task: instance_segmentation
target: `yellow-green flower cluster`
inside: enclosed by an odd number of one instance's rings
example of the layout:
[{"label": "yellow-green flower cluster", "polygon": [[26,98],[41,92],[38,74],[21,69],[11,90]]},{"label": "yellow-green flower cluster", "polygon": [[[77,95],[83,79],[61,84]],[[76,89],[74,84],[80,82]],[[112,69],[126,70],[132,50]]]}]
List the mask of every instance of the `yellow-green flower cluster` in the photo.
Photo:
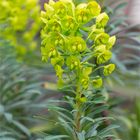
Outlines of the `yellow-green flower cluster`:
[{"label": "yellow-green flower cluster", "polygon": [[40,17],[39,19],[40,11],[40,7],[38,2],[40,1],[36,0],[1,0],[0,3],[0,8],[1,12],[0,17],[0,24],[4,24],[5,26],[4,31],[3,29],[1,35],[0,33],[0,37],[1,37],[9,41],[10,41],[11,45],[15,47],[19,55],[23,55],[36,49],[37,45],[37,41],[35,41],[35,37],[39,31],[40,27]]},{"label": "yellow-green flower cluster", "polygon": [[[87,3],[83,3],[75,6],[72,0],[60,0],[56,2],[50,0],[49,3],[44,5],[45,11],[41,11],[41,19],[44,24],[44,26],[41,32],[42,40],[41,46],[42,60],[46,61],[50,60],[51,64],[55,67],[56,73],[59,79],[59,83],[63,81],[63,74],[65,74],[65,71],[69,71],[75,73],[77,82],[82,89],[87,89],[92,85],[96,88],[100,88],[102,85],[102,79],[99,75],[94,78],[91,78],[91,74],[94,72],[94,68],[89,65],[88,56],[96,60],[96,65],[104,64],[111,59],[112,54],[110,50],[115,43],[115,36],[110,37],[107,33],[105,33],[104,29],[109,19],[108,15],[105,13],[101,13],[101,8],[97,2],[93,1]],[[111,64],[104,67],[103,74],[106,76],[112,73],[115,67],[113,64]],[[93,19],[95,19],[95,24],[87,28],[91,30],[86,30],[88,36],[85,39],[82,33],[82,31],[87,27],[87,23]],[[88,46],[88,40],[93,42],[93,46]]]},{"label": "yellow-green flower cluster", "polygon": [[110,51],[113,45],[115,44],[116,38],[115,36],[110,37],[109,34],[105,33],[104,29],[107,24],[107,23],[109,19],[108,15],[106,13],[102,13],[96,17],[96,24],[91,27],[91,32],[89,34],[88,38],[89,38],[94,41],[93,48],[93,50],[95,54],[96,57],[97,55],[97,64],[102,64],[106,62],[111,59],[112,55],[111,51]]}]

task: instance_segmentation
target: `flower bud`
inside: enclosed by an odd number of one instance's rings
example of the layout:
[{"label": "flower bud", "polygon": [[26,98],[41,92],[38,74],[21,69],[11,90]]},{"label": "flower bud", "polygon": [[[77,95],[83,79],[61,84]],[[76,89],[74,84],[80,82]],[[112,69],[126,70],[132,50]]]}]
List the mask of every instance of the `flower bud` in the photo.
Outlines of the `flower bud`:
[{"label": "flower bud", "polygon": [[88,20],[87,16],[83,16],[83,22],[86,22]]},{"label": "flower bud", "polygon": [[78,62],[76,60],[74,63],[75,68],[77,65],[78,67]]},{"label": "flower bud", "polygon": [[53,47],[50,51],[48,56],[51,57],[55,57],[57,54],[57,52]]},{"label": "flower bud", "polygon": [[63,66],[64,62],[64,58],[61,56],[56,56],[58,57],[51,58],[51,63],[53,66],[58,65]]},{"label": "flower bud", "polygon": [[94,39],[98,36],[96,35],[100,35],[99,34],[104,32],[104,29],[97,29],[95,25],[94,24],[91,28],[91,32],[89,34],[89,38],[93,40],[96,40]]},{"label": "flower bud", "polygon": [[87,77],[88,78],[83,78],[81,81],[81,83],[84,89],[87,89],[89,85],[89,78]]},{"label": "flower bud", "polygon": [[96,55],[94,56],[96,56],[101,53],[105,51],[106,50],[106,46],[104,45],[98,45],[100,46],[96,46],[94,51]]},{"label": "flower bud", "polygon": [[69,27],[69,23],[67,21],[66,23],[66,27]]},{"label": "flower bud", "polygon": [[99,15],[101,10],[101,8],[99,4],[95,1],[92,1],[88,3],[87,8],[92,18]]},{"label": "flower bud", "polygon": [[77,47],[74,45],[73,47],[72,45],[72,50],[75,51],[76,51]]},{"label": "flower bud", "polygon": [[84,23],[88,22],[89,19],[88,16],[89,18],[88,13],[89,15],[87,8],[86,10],[87,4],[85,3],[81,3],[83,4],[79,4],[76,8],[76,19],[78,23]]},{"label": "flower bud", "polygon": [[63,2],[59,1],[55,2],[55,4],[53,6],[57,15],[61,17],[64,17],[65,14],[67,14],[67,10],[66,6]]},{"label": "flower bud", "polygon": [[78,52],[83,52],[86,48],[86,44],[84,40],[80,37],[70,37],[68,42],[69,48],[68,46],[69,51],[73,53]]},{"label": "flower bud", "polygon": [[41,12],[41,17],[45,18],[46,16],[46,12],[42,11]]},{"label": "flower bud", "polygon": [[107,25],[109,18],[107,14],[105,13],[101,13],[103,14],[98,15],[96,19],[96,27],[99,28],[103,28]]},{"label": "flower bud", "polygon": [[69,27],[71,28],[69,29],[74,29],[74,24],[72,22]]},{"label": "flower bud", "polygon": [[92,82],[94,88],[100,88],[102,86],[103,82],[101,77],[97,76]]},{"label": "flower bud", "polygon": [[83,75],[87,77],[92,73],[92,67],[86,66],[88,67],[84,67],[82,70]]},{"label": "flower bud", "polygon": [[62,78],[63,70],[61,67],[62,66],[56,65],[55,68],[56,73],[57,77]]},{"label": "flower bud", "polygon": [[67,66],[71,69],[76,69],[80,67],[80,61],[77,57],[73,56],[71,56],[67,58],[66,62]]},{"label": "flower bud", "polygon": [[55,45],[57,46],[59,44],[59,40],[57,40],[59,39],[55,40]]},{"label": "flower bud", "polygon": [[60,33],[56,32],[52,32],[50,35],[50,38],[48,40],[50,39],[52,44],[54,43],[56,47],[57,46],[63,46],[65,42],[63,37]]},{"label": "flower bud", "polygon": [[95,39],[95,45],[106,44],[107,44],[109,39],[109,35],[106,33],[101,33],[98,35],[97,36]]},{"label": "flower bud", "polygon": [[46,32],[56,31],[60,32],[61,30],[61,26],[60,21],[59,23],[56,19],[53,19],[49,20],[49,21],[45,28]]},{"label": "flower bud", "polygon": [[85,103],[87,100],[87,98],[85,97],[81,97],[79,100],[80,102]]},{"label": "flower bud", "polygon": [[116,36],[111,36],[113,37],[110,37],[108,42],[107,45],[107,49],[111,49],[114,44],[115,44],[116,40]]},{"label": "flower bud", "polygon": [[81,22],[82,22],[82,16],[79,15],[77,18],[78,21]]},{"label": "flower bud", "polygon": [[98,64],[102,64],[106,62],[110,59],[111,59],[112,55],[112,53],[110,51],[106,50],[105,51],[98,55],[97,58],[97,62]]},{"label": "flower bud", "polygon": [[66,16],[62,19],[63,29],[68,32],[68,31],[71,32],[72,32],[76,25],[75,18],[74,20],[73,16],[70,16],[68,15]]},{"label": "flower bud", "polygon": [[70,69],[74,69],[74,65],[72,63],[70,66]]},{"label": "flower bud", "polygon": [[115,64],[110,64],[106,66],[104,66],[103,74],[106,76],[110,75],[115,69]]},{"label": "flower bud", "polygon": [[80,44],[78,44],[78,48],[77,46],[79,52],[83,51],[82,50],[82,45]]},{"label": "flower bud", "polygon": [[45,47],[41,47],[41,49],[42,61],[47,61],[48,60],[48,56],[47,49]]},{"label": "flower bud", "polygon": [[63,39],[60,39],[59,42],[60,45],[63,45],[64,43]]},{"label": "flower bud", "polygon": [[44,16],[51,18],[53,16],[54,12],[54,8],[48,4],[46,3],[44,4],[44,8],[46,11],[46,15]]}]

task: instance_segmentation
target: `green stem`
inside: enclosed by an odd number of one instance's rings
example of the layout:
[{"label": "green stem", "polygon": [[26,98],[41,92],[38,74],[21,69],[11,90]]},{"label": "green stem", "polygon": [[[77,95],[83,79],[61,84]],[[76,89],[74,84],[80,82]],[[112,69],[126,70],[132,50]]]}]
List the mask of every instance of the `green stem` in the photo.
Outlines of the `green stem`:
[{"label": "green stem", "polygon": [[[76,95],[76,99],[75,108],[77,112],[76,111],[75,122],[75,132],[80,132],[81,130],[80,122],[81,116],[81,110],[80,112],[81,108],[80,110],[81,106],[81,103],[79,99],[80,97],[81,99],[81,95],[82,95],[80,91],[80,86],[78,82],[77,81],[77,86]],[[77,136],[76,134],[76,140],[79,140]]]},{"label": "green stem", "polygon": [[104,66],[100,66],[95,69],[92,71],[94,72],[102,68],[104,68]]},{"label": "green stem", "polygon": [[75,119],[76,127],[76,131],[79,132],[80,132],[80,127],[81,129],[80,122],[80,118],[81,118],[80,105],[82,104],[77,101],[76,106],[77,111]]}]

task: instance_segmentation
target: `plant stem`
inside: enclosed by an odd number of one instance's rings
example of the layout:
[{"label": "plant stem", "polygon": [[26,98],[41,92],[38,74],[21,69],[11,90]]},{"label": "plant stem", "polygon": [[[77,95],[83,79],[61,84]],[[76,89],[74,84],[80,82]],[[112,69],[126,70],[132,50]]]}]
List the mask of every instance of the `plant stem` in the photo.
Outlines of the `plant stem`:
[{"label": "plant stem", "polygon": [[77,110],[76,116],[75,120],[76,126],[76,131],[79,132],[80,132],[80,120],[81,116],[80,109],[80,105],[78,101],[76,104],[77,108],[76,106]]},{"label": "plant stem", "polygon": [[[81,116],[81,110],[80,112],[81,108],[80,110],[81,106],[81,103],[79,99],[81,98],[82,93],[80,91],[80,86],[78,82],[77,81],[77,86],[76,95],[76,99],[75,108],[77,112],[76,111],[75,120],[75,132],[80,132],[81,130],[80,122]],[[77,140],[79,140],[77,136],[77,133],[76,136]]]}]

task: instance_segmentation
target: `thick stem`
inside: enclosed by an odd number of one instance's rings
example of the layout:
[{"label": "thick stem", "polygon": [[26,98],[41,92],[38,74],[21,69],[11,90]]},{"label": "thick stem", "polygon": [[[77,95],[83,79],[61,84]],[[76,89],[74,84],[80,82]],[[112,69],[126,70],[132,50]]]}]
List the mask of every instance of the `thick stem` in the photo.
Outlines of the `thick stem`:
[{"label": "thick stem", "polygon": [[77,111],[75,119],[76,129],[77,132],[80,132],[80,120],[81,116],[80,109],[80,104],[77,100],[76,107],[77,105],[76,109]]},{"label": "thick stem", "polygon": [[75,108],[76,112],[75,117],[75,129],[76,139],[74,140],[79,140],[79,139],[76,132],[80,133],[79,132],[81,131],[81,127],[80,122],[81,116],[82,115],[81,112],[82,101],[81,103],[80,99],[82,95],[82,92],[80,86],[81,88],[81,83],[79,81],[79,74],[81,71],[81,69],[78,69],[77,74],[76,72],[77,78],[76,87],[76,91],[75,104]]},{"label": "thick stem", "polygon": [[79,139],[76,132],[80,132],[81,129],[80,122],[81,115],[80,108],[81,103],[77,100],[76,101],[76,112],[77,110],[75,117],[75,133],[76,135],[75,140],[79,140]]},{"label": "thick stem", "polygon": [[[76,124],[75,128],[75,132],[80,132],[81,130],[80,122],[81,116],[81,103],[79,99],[81,98],[81,95],[80,88],[79,84],[77,84],[76,97],[76,101],[75,106],[76,112],[77,110],[75,117],[75,126]],[[77,136],[76,134],[77,140],[79,140]]]}]

